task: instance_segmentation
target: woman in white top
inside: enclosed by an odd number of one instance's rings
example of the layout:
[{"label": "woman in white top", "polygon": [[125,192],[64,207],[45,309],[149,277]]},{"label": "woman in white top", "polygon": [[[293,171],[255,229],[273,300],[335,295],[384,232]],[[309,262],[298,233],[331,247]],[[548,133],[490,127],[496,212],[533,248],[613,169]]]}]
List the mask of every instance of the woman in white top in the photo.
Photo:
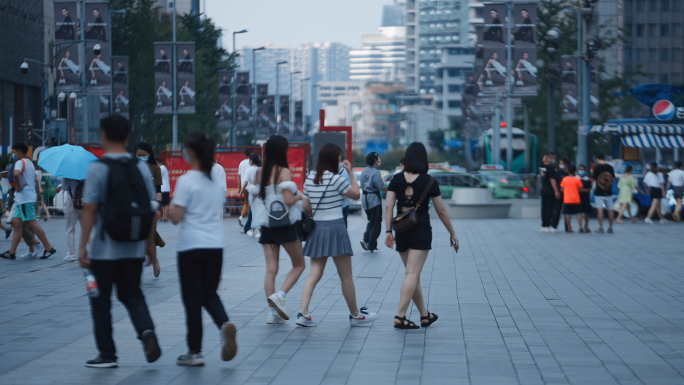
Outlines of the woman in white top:
[{"label": "woman in white top", "polygon": [[192,169],[177,179],[170,211],[170,218],[173,224],[182,224],[177,238],[178,266],[182,297],[186,313],[188,353],[178,357],[177,364],[184,366],[204,366],[204,361],[201,352],[203,325],[202,320],[202,306],[209,313],[221,331],[222,344],[221,357],[224,361],[232,360],[238,348],[235,341],[236,329],[234,325],[228,322],[228,317],[216,291],[219,283],[222,266],[224,244],[221,208],[224,196],[220,186],[211,179],[211,170],[213,163],[215,144],[212,139],[199,132],[188,135],[185,141],[185,157]]},{"label": "woman in white top", "polygon": [[343,160],[341,148],[334,144],[326,143],[319,151],[316,167],[308,176],[304,186],[303,209],[311,213],[315,220],[315,225],[306,240],[304,255],[311,258],[310,272],[302,291],[301,311],[296,323],[301,326],[317,326],[316,322],[312,320],[308,307],[315,287],[322,276],[328,257],[332,257],[336,265],[344,298],[350,311],[349,319],[352,327],[371,323],[377,318],[377,314],[367,312],[365,307],[357,309],[351,259],[353,252],[343,217],[342,205],[345,197],[355,200],[360,199],[360,191],[355,178],[351,178],[351,184],[337,172],[341,161],[348,174],[352,175],[351,165],[348,160]]},{"label": "woman in white top", "polygon": [[[247,191],[250,208],[252,206],[255,196],[259,194],[258,190],[251,192],[247,189],[249,184],[259,186],[259,182],[256,181],[257,172],[261,169],[261,160],[257,154],[254,153],[249,156],[249,167],[244,171],[243,175],[244,179],[241,179],[242,183],[241,190]],[[261,235],[261,231],[255,220],[249,221],[244,227],[250,227],[245,233],[249,236],[259,239]]]},{"label": "woman in white top", "polygon": [[[287,292],[295,285],[305,268],[305,261],[302,252],[302,246],[294,225],[301,217],[301,195],[292,179],[287,158],[289,143],[283,136],[275,135],[270,137],[264,146],[264,164],[262,168],[258,155],[250,154],[251,166],[245,173],[246,188],[249,193],[253,215],[252,228],[261,228],[259,242],[263,247],[266,264],[266,272],[264,280],[264,287],[269,309],[266,323],[273,324],[283,323],[290,318],[285,306]],[[277,293],[275,290],[275,282],[279,267],[279,255],[281,246],[285,249],[291,260],[292,267]]]},{"label": "woman in white top", "polygon": [[167,168],[160,159],[157,159],[157,164],[160,166],[162,182],[161,188],[162,200],[161,198],[162,208],[162,221],[168,221],[169,216],[170,194],[170,188],[169,173]]},{"label": "woman in white top", "polygon": [[684,169],[683,171],[684,165],[680,160],[675,163],[675,168],[669,173],[667,186],[664,191],[669,191],[670,186],[672,186],[675,199],[676,199],[676,205],[675,209],[673,213],[673,217],[675,221],[680,222],[681,220],[682,200],[684,196]]},{"label": "woman in white top", "polygon": [[660,208],[660,201],[663,196],[664,188],[664,183],[665,183],[663,174],[659,172],[658,165],[655,161],[650,164],[651,169],[647,173],[643,179],[643,183],[648,193],[652,199],[652,203],[644,223],[653,224],[651,218],[655,211],[660,219],[660,223],[667,223],[667,219],[664,219]]}]

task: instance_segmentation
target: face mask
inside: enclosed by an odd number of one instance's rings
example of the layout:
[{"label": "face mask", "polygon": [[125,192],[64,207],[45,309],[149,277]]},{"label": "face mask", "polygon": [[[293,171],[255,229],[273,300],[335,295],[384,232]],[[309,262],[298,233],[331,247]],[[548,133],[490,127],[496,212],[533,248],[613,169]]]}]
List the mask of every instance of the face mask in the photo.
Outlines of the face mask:
[{"label": "face mask", "polygon": [[578,174],[581,176],[582,176],[586,175],[586,171],[584,171],[580,170],[579,172],[578,170]]},{"label": "face mask", "polygon": [[564,164],[560,164],[559,167],[559,168],[564,169],[565,169],[565,165]]},{"label": "face mask", "polygon": [[191,164],[191,162],[189,158],[185,152],[183,152],[182,155],[183,159],[189,164]]},{"label": "face mask", "polygon": [[380,166],[381,165],[381,161],[379,159],[378,162],[377,166]]},{"label": "face mask", "polygon": [[552,164],[555,164],[556,162],[556,161],[554,158],[552,161]]},{"label": "face mask", "polygon": [[15,160],[17,160],[16,154],[13,153],[12,155],[12,159]]},{"label": "face mask", "polygon": [[145,162],[147,162],[149,158],[148,156],[138,156],[137,158]]}]

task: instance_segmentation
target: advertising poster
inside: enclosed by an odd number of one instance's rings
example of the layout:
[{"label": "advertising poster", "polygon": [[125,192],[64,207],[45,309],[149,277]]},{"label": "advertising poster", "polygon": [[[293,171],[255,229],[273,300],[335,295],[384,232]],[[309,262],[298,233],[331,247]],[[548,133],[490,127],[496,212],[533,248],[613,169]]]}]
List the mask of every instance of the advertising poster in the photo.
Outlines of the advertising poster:
[{"label": "advertising poster", "polygon": [[110,114],[110,103],[111,99],[109,94],[99,94],[99,100],[100,118],[104,118]]},{"label": "advertising poster", "polygon": [[128,56],[112,56],[113,72],[112,71],[113,104],[113,110],[115,114],[120,114],[130,120],[130,108],[128,72]]},{"label": "advertising poster", "polygon": [[238,126],[246,126],[250,128],[252,120],[252,100],[251,96],[237,94],[236,99],[236,111],[237,115],[236,122]]},{"label": "advertising poster", "polygon": [[178,43],[177,46],[177,98],[178,104],[177,109],[178,113],[195,113],[195,98],[196,94],[195,79],[195,43]]},{"label": "advertising poster", "polygon": [[232,123],[232,83],[233,71],[223,70],[218,71],[218,106],[219,126],[224,127],[229,127]]},{"label": "advertising poster", "polygon": [[575,120],[579,118],[578,82],[579,79],[577,75],[577,58],[574,56],[567,56],[565,55],[561,57],[561,93],[562,97],[561,101],[562,107],[561,118],[564,120]]},{"label": "advertising poster", "polygon": [[536,95],[537,82],[536,51],[536,29],[537,7],[534,3],[520,4],[516,3],[514,6],[513,29],[510,34],[510,40],[513,47],[513,63],[515,82],[513,88],[513,92],[517,94],[523,94]]},{"label": "advertising poster", "polygon": [[[98,40],[98,42],[86,42],[86,68],[87,92],[94,94],[111,93],[111,79],[112,73],[111,69],[110,52],[109,28],[107,24],[108,18],[108,3],[85,3],[85,39]],[[94,45],[99,44],[101,48],[99,53],[94,53]]]},{"label": "advertising poster", "polygon": [[478,43],[481,43],[483,47],[497,48],[501,48],[505,47],[507,36],[505,25],[506,11],[506,3],[484,3],[483,15],[484,25],[481,31],[481,35],[478,35]]},{"label": "advertising poster", "polygon": [[275,106],[275,97],[270,95],[263,96],[259,95],[257,98],[257,129],[260,134],[276,134]]},{"label": "advertising poster", "polygon": [[290,133],[290,103],[289,105],[290,100],[288,95],[280,95],[279,108],[279,118],[280,124],[279,128],[281,133]]},{"label": "advertising poster", "polygon": [[224,70],[220,70],[218,73],[218,83],[219,85],[218,90],[219,94],[226,94],[230,95],[232,92],[232,83],[233,71]]},{"label": "advertising poster", "polygon": [[[481,88],[481,93],[498,93],[506,91],[506,50],[504,47],[498,48],[493,48],[483,47],[483,60],[482,73],[479,80],[484,80],[484,84]],[[511,76],[509,73],[509,80]]]},{"label": "advertising poster", "polygon": [[536,45],[536,31],[537,9],[537,5],[533,3],[516,3],[514,6],[513,29],[510,38],[514,47],[526,48],[535,47]]},{"label": "advertising poster", "polygon": [[251,95],[251,89],[249,81],[250,80],[250,76],[249,72],[238,72],[236,78],[236,93],[239,95]]},{"label": "advertising poster", "polygon": [[173,113],[173,94],[172,65],[171,61],[172,51],[172,45],[168,43],[154,43],[154,58],[155,106],[155,114]]},{"label": "advertising poster", "polygon": [[77,39],[77,2],[54,2],[54,17],[55,23],[53,28],[55,32],[54,36],[55,52],[65,49],[55,59],[54,67],[55,65],[56,92],[67,92],[80,90],[81,68],[78,45],[67,47],[67,44],[59,45],[63,42]]}]

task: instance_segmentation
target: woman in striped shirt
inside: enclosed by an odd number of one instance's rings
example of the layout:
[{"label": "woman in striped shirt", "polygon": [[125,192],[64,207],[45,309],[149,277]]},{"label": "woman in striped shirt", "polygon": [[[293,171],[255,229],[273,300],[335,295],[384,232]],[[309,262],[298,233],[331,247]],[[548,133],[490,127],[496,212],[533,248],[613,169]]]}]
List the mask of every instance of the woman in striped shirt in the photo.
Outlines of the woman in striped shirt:
[{"label": "woman in striped shirt", "polygon": [[377,318],[377,314],[367,312],[365,307],[359,309],[356,303],[355,290],[352,273],[351,257],[353,253],[343,217],[342,205],[345,197],[355,200],[360,198],[360,191],[355,178],[351,178],[351,184],[338,173],[340,162],[350,175],[352,175],[351,164],[342,158],[342,150],[335,144],[327,143],[319,151],[316,170],[310,173],[304,185],[303,206],[305,211],[311,212],[316,221],[313,229],[307,240],[302,254],[311,258],[310,272],[302,292],[301,313],[298,314],[297,325],[308,327],[317,326],[316,322],[312,320],[308,307],[315,287],[322,276],[328,257],[333,257],[341,283],[342,291],[350,312],[349,319],[352,327],[371,323]]}]

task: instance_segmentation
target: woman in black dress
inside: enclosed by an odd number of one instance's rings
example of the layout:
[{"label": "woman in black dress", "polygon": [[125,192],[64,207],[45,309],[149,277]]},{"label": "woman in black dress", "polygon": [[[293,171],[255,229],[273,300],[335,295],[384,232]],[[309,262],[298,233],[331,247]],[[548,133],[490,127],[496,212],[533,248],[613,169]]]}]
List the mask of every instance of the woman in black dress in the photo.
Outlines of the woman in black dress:
[{"label": "woman in black dress", "polygon": [[[421,326],[428,327],[438,319],[437,314],[428,312],[424,302],[420,282],[420,274],[432,244],[432,230],[428,213],[429,205],[428,199],[431,198],[437,213],[450,235],[450,241],[455,250],[459,250],[459,241],[452,226],[451,221],[447,212],[437,182],[427,172],[429,167],[426,149],[422,143],[414,142],[406,149],[404,172],[396,174],[390,183],[387,193],[386,224],[387,232],[385,244],[392,249],[396,241],[396,248],[399,253],[406,268],[405,280],[402,285],[399,306],[394,322],[394,327],[398,329],[416,329],[420,327],[405,317],[412,298],[421,316]],[[395,203],[400,213],[415,208],[418,219],[418,225],[409,231],[396,234],[396,239],[392,233],[391,226]],[[420,203],[420,197],[427,188],[428,192],[424,200]]]}]

